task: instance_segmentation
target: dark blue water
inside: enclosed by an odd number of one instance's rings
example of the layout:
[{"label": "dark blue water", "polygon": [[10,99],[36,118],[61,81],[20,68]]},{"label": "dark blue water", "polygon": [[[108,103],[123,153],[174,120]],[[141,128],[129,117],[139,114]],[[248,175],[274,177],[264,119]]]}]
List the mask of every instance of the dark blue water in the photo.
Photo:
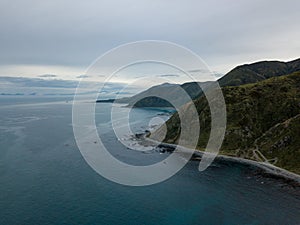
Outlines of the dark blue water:
[{"label": "dark blue water", "polygon": [[[230,225],[239,224],[300,224],[300,201],[299,188],[287,185],[277,180],[256,175],[254,169],[240,164],[221,162],[215,163],[204,172],[200,173],[197,169],[198,162],[190,162],[177,174],[165,182],[145,187],[131,187],[115,184],[101,177],[90,168],[84,160],[76,146],[72,131],[71,116],[72,111],[71,104],[63,99],[53,103],[54,99],[40,100],[33,98],[25,100],[5,97],[1,99],[0,116],[0,224],[123,224],[194,224],[215,225],[226,224]],[[106,144],[113,146],[113,150],[120,159],[126,161],[157,161],[167,156],[154,152],[148,155],[121,147],[108,131]],[[148,120],[160,112],[153,110],[134,109],[135,129],[144,129]],[[103,111],[96,114],[96,119],[101,131],[105,133],[102,128],[109,125],[109,116],[104,113],[109,110],[109,104],[101,104]]]}]

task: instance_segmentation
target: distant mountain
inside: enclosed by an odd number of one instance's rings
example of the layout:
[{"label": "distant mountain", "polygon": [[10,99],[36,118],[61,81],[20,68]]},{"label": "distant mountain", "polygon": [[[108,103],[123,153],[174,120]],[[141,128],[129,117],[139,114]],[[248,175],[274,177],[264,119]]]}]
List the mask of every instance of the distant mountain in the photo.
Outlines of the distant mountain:
[{"label": "distant mountain", "polygon": [[229,72],[221,78],[218,81],[221,87],[228,86],[236,86],[244,84],[253,83],[261,81],[272,77],[285,75],[290,74],[297,71],[300,71],[300,59],[297,59],[289,62],[271,61],[264,61],[238,66]]},{"label": "distant mountain", "polygon": [[[202,95],[202,91],[198,84],[202,85],[203,88],[207,87],[211,82],[189,82],[181,85],[177,84],[173,84],[165,83],[161,85],[154,86],[145,91],[131,97],[119,99],[98,100],[98,102],[114,102],[127,104],[134,107],[172,107],[171,102],[181,105],[188,103],[183,99],[181,89],[185,90],[191,98],[193,100]],[[289,62],[271,61],[264,61],[238,66],[229,72],[218,80],[220,87],[232,86],[236,86],[246,84],[255,83],[269,78],[274,77],[280,76],[292,73],[300,70],[300,59],[297,59]],[[165,96],[172,101],[168,101],[158,97],[154,97],[158,95]]]},{"label": "distant mountain", "polygon": [[[296,72],[292,74],[283,76],[279,76],[278,68],[276,66],[273,74],[270,70],[267,76],[278,75],[274,77],[255,83],[237,86],[223,87],[222,89],[226,104],[227,112],[227,125],[225,137],[221,150],[222,155],[223,154],[246,158],[264,162],[264,157],[273,161],[278,166],[300,174],[300,76],[300,72]],[[210,126],[211,122],[209,105],[204,95],[194,101],[199,114],[199,118],[201,130],[198,145],[198,149],[205,149],[210,132]],[[180,122],[177,112],[166,122],[168,130],[167,135],[164,141],[170,143],[177,143],[180,133]],[[189,103],[184,109],[184,114],[189,111]],[[160,129],[158,129],[153,136],[159,135]]]},{"label": "distant mountain", "polygon": [[[179,106],[183,105],[188,102],[197,98],[202,94],[202,90],[199,85],[203,88],[207,87],[211,82],[188,82],[190,83],[185,83],[181,85],[177,84],[164,83],[164,84],[154,86],[146,90],[131,97],[123,98],[114,100],[117,103],[123,103],[127,104],[132,107],[173,107],[172,103]],[[98,102],[110,102],[114,101],[110,99],[108,100],[98,100]],[[162,97],[156,97],[160,95]],[[189,96],[188,98],[185,96]],[[164,99],[169,99],[167,100]]]},{"label": "distant mountain", "polygon": [[171,92],[176,92],[177,88],[181,86],[177,84],[164,83],[164,84],[154,86],[146,90],[131,97],[123,99],[118,100],[115,102],[122,103],[127,103],[129,107],[130,106],[137,107],[172,107],[172,105],[167,101],[161,98],[155,96],[159,95],[164,96],[170,96]]}]

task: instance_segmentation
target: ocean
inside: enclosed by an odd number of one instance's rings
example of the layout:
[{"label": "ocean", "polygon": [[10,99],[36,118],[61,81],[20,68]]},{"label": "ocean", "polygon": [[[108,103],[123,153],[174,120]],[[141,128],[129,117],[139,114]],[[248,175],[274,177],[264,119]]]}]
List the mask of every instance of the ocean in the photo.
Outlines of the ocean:
[{"label": "ocean", "polygon": [[[25,97],[1,96],[0,101],[0,225],[35,224],[67,224],[111,224],[115,225],[134,224],[169,224],[173,225],[180,224],[227,225],[255,224],[286,225],[300,224],[300,188],[277,179],[260,175],[255,168],[235,162],[215,161],[204,173],[197,170],[199,162],[195,161],[190,162],[174,176],[164,182],[144,187],[136,187],[126,186],[114,183],[100,176],[85,162],[75,142],[72,126],[72,99],[49,97]],[[95,118],[99,133],[104,140],[105,145],[115,157],[122,161],[137,165],[145,165],[160,161],[168,156],[157,151],[151,151],[147,154],[141,151],[130,150],[119,143],[111,128],[110,110],[111,103],[102,103],[97,105]],[[168,117],[168,113],[155,109],[131,109],[131,121],[133,129],[137,133],[145,130],[151,118],[157,116]]]}]

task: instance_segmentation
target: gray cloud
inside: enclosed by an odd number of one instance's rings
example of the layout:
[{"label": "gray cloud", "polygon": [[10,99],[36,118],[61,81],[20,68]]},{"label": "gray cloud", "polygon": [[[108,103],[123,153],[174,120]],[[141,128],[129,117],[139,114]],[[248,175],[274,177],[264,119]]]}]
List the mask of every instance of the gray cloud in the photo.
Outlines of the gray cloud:
[{"label": "gray cloud", "polygon": [[88,78],[90,76],[86,75],[78,75],[80,76],[76,76],[76,78]]},{"label": "gray cloud", "polygon": [[40,75],[37,77],[46,78],[53,78],[57,77],[57,75],[49,74],[43,74],[45,75]]},{"label": "gray cloud", "polygon": [[77,81],[68,80],[50,79],[52,80],[38,78],[34,78],[14,77],[0,77],[0,83],[2,84],[6,84],[12,87],[18,88],[19,87],[31,87],[29,88],[37,87],[41,88],[45,87],[60,88],[72,88],[72,89],[77,87],[78,83]]},{"label": "gray cloud", "polygon": [[190,70],[187,72],[194,73],[202,72],[206,72],[208,71],[203,71],[203,69],[192,69],[194,70]]},{"label": "gray cloud", "polygon": [[247,0],[243,1],[229,0],[217,1],[219,0],[205,1],[192,0],[186,1],[161,1],[129,0],[119,1],[97,0],[87,1],[55,0],[51,1],[19,0],[12,2],[8,0],[2,0],[0,4],[0,28],[1,32],[0,41],[0,65],[54,65],[87,68],[97,57],[112,48],[127,42],[146,39],[154,39],[171,41],[182,45],[192,50],[202,57],[213,70],[226,72],[234,66],[238,64],[255,61],[262,59],[273,59],[286,60],[299,57],[300,44],[299,40],[300,32],[298,28],[300,1],[288,0],[284,1],[274,0]]},{"label": "gray cloud", "polygon": [[175,74],[164,74],[160,75],[156,75],[159,77],[178,77],[181,75]]},{"label": "gray cloud", "polygon": [[[13,77],[0,77],[0,95],[42,95],[63,96],[67,95],[71,96],[74,95],[76,88],[78,84],[78,81],[70,80],[47,79],[35,78]],[[113,83],[107,82],[100,93],[99,98],[103,99],[112,98],[117,94],[123,97],[134,95],[142,90],[140,87],[129,87],[129,91],[122,91],[126,85],[119,83]],[[90,83],[86,83],[87,89],[83,89],[83,94],[87,94],[91,93],[89,87]]]}]

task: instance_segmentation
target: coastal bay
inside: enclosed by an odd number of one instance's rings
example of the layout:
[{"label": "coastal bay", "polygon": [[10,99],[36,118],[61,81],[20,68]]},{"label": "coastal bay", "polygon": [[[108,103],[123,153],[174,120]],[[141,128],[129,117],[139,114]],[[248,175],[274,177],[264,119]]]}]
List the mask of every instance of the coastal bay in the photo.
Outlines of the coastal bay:
[{"label": "coastal bay", "polygon": [[[206,170],[200,173],[197,168],[199,161],[190,161],[179,173],[162,183],[145,187],[127,187],[113,183],[103,178],[89,167],[83,159],[75,143],[71,122],[71,103],[62,100],[47,102],[43,102],[32,99],[25,105],[18,104],[14,105],[11,98],[8,105],[2,101],[1,108],[1,121],[2,137],[0,141],[1,151],[0,163],[1,167],[0,179],[1,183],[1,224],[14,224],[21,220],[25,224],[31,223],[50,224],[200,224],[297,224],[299,220],[300,191],[298,187],[280,180],[260,175],[255,168],[226,160],[216,161]],[[110,119],[110,102],[97,105],[95,117],[99,133],[112,154],[119,160],[136,165],[146,165],[163,160],[168,157],[168,153],[162,154],[158,151],[134,151],[120,145],[113,132]],[[148,128],[148,122],[154,117],[162,113],[158,110],[148,109],[131,109],[132,128],[135,133],[139,133]]]}]

